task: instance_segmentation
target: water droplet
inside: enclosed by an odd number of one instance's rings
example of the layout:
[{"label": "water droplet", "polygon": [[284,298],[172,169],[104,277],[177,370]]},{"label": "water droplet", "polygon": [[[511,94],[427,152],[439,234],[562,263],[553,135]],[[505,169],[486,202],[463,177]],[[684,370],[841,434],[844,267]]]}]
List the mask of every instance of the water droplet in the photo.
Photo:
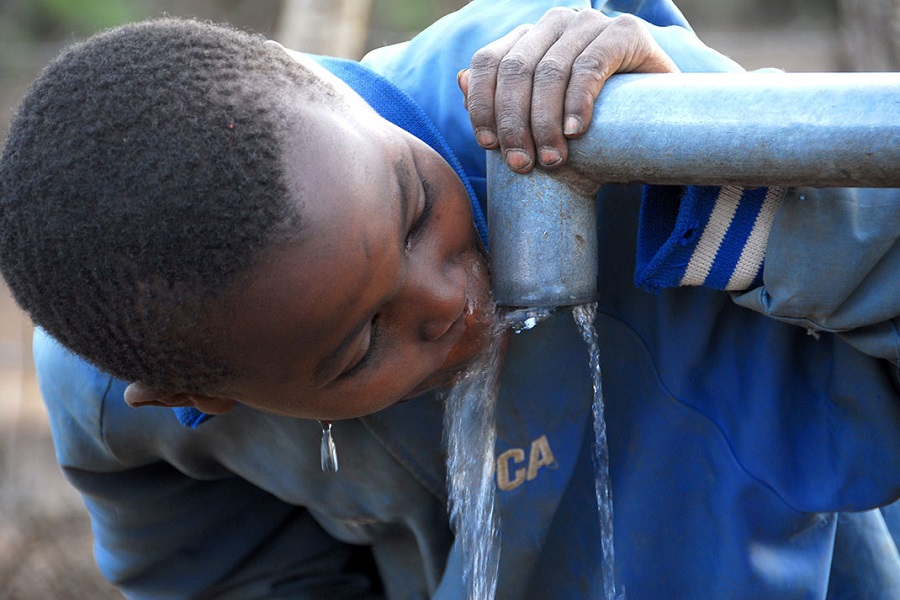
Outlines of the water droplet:
[{"label": "water droplet", "polygon": [[533,328],[552,314],[553,309],[544,307],[531,308],[511,310],[504,315],[504,321],[508,327],[512,329],[516,334]]},{"label": "water droplet", "polygon": [[321,467],[324,473],[336,473],[339,467],[337,454],[332,431],[332,421],[320,421],[322,428],[322,437],[320,450],[321,456]]}]

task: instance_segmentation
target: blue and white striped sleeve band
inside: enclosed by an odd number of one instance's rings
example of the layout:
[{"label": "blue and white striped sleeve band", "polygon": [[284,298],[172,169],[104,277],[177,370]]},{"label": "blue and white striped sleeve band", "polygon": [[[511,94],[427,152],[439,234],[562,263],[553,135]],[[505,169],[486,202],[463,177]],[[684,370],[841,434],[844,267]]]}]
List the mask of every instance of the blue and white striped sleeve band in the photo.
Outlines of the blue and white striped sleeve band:
[{"label": "blue and white striped sleeve band", "polygon": [[641,209],[635,284],[653,291],[666,287],[701,286],[724,290],[746,290],[761,284],[768,235],[777,210],[786,192],[785,188],[755,188],[696,186],[688,187],[646,186]]}]

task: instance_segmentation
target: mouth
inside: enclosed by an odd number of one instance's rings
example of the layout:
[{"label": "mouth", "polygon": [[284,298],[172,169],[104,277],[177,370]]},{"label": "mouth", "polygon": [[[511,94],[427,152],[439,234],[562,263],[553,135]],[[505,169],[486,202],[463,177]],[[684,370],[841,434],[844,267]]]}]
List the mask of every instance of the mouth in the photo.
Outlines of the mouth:
[{"label": "mouth", "polygon": [[426,391],[453,385],[487,346],[496,329],[497,313],[490,289],[486,263],[481,260],[473,260],[471,268],[467,272],[467,282],[466,303],[459,316],[449,330],[460,329],[441,365],[414,389],[411,396],[418,395]]}]

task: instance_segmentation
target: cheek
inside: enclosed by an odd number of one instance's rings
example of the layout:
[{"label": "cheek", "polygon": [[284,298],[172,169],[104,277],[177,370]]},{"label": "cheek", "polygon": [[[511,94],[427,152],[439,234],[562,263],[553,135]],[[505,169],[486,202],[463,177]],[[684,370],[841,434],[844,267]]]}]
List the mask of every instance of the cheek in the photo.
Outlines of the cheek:
[{"label": "cheek", "polygon": [[456,202],[451,212],[451,216],[452,226],[456,232],[457,236],[462,240],[464,239],[467,245],[475,246],[475,238],[477,235],[474,225],[471,208],[468,203],[468,198],[464,197]]},{"label": "cheek", "polygon": [[402,400],[428,376],[435,371],[436,360],[421,352],[411,352],[406,356],[395,353],[389,363],[384,365],[379,371],[379,375],[357,385],[343,387],[329,391],[324,401],[317,402],[316,418],[346,419],[368,415],[388,407]]}]

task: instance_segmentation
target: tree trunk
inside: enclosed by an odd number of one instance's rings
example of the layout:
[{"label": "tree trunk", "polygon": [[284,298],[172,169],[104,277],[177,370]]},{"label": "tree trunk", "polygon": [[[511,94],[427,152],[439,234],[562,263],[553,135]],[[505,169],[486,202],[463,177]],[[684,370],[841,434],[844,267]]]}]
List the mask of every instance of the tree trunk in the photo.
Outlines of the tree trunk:
[{"label": "tree trunk", "polygon": [[842,42],[842,68],[853,71],[900,71],[900,0],[840,0],[840,18]]},{"label": "tree trunk", "polygon": [[279,19],[278,41],[289,48],[305,52],[345,58],[360,59],[365,50],[366,35],[371,4],[371,0],[283,0],[281,13]]}]

